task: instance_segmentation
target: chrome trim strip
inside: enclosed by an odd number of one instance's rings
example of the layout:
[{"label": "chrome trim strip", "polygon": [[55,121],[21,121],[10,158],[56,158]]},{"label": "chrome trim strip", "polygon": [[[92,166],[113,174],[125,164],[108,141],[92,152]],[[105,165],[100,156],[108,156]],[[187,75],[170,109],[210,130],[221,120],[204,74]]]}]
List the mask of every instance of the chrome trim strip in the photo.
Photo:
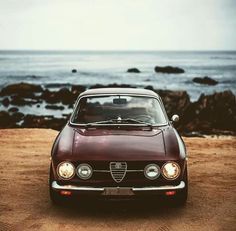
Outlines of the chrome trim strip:
[{"label": "chrome trim strip", "polygon": [[[53,181],[52,184],[52,188],[55,190],[65,190],[82,191],[87,191],[102,192],[106,189],[104,188],[115,188],[113,187],[103,187],[99,188],[91,187],[85,187],[69,185],[58,185],[56,181]],[[155,187],[140,187],[142,188],[131,187],[132,191],[137,192],[153,191],[157,191],[174,190],[179,190],[184,188],[185,186],[185,182],[183,181],[181,181],[179,185],[176,186],[170,185]],[[129,188],[127,187],[116,187],[119,188]]]},{"label": "chrome trim strip", "polygon": [[[93,172],[99,172],[110,173],[110,170],[93,170]],[[134,170],[130,169],[129,171],[127,168],[126,172],[142,172],[145,170]]]},{"label": "chrome trim strip", "polygon": [[155,187],[150,187],[136,188],[132,188],[132,190],[137,192],[146,191],[157,191],[172,190],[176,190],[183,189],[185,186],[185,182],[183,181],[181,181],[179,185],[176,186],[170,185]]},{"label": "chrome trim strip", "polygon": [[56,190],[66,190],[81,191],[94,191],[103,192],[104,190],[104,188],[100,188],[88,187],[83,187],[79,186],[81,187],[70,185],[60,185],[56,183],[58,182],[54,181],[52,183],[52,188]]},{"label": "chrome trim strip", "polygon": [[[98,126],[103,127],[101,126],[105,127],[104,126],[108,127],[117,126],[122,127],[120,126],[126,127],[124,126],[143,127],[147,127],[150,125],[144,124],[130,124],[128,123],[124,124],[126,123],[114,124],[116,123],[112,124],[99,124],[93,123],[91,127],[97,127],[95,126],[100,127]],[[74,123],[70,121],[69,120],[70,125],[78,126],[82,126],[87,127],[88,125],[84,123],[82,124]],[[168,125],[168,123],[164,123],[166,124],[149,124],[153,127],[160,127]]]}]

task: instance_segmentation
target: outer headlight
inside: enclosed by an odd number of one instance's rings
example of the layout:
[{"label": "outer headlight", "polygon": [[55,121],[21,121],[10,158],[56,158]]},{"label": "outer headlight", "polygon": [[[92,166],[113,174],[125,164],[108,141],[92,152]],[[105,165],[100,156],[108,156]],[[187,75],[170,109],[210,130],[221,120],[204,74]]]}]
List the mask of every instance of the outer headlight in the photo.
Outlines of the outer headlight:
[{"label": "outer headlight", "polygon": [[146,166],[144,170],[144,173],[145,177],[151,180],[153,180],[159,177],[160,173],[160,169],[158,165],[154,164],[150,164]]},{"label": "outer headlight", "polygon": [[91,166],[87,164],[80,164],[77,169],[77,174],[81,179],[85,180],[89,179],[92,175],[93,171]]},{"label": "outer headlight", "polygon": [[163,177],[169,180],[173,180],[179,177],[181,171],[179,165],[177,163],[173,162],[169,162],[165,164],[164,164],[162,168],[162,173]]},{"label": "outer headlight", "polygon": [[57,168],[57,172],[58,176],[62,178],[63,179],[68,180],[72,178],[73,178],[73,177],[75,174],[75,168],[73,164],[69,162],[65,161],[67,162],[63,162],[59,164]]}]

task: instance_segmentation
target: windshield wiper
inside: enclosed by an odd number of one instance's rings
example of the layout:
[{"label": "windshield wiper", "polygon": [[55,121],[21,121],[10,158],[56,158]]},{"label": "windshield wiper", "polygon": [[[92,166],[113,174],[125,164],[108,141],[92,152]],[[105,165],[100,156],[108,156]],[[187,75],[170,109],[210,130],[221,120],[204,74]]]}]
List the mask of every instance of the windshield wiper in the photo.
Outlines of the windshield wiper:
[{"label": "windshield wiper", "polygon": [[117,121],[113,119],[109,119],[111,120],[98,121],[87,123],[86,126],[90,126],[98,124],[112,124]]},{"label": "windshield wiper", "polygon": [[152,124],[148,123],[144,121],[139,120],[130,118],[126,118],[124,119],[113,119],[101,121],[91,122],[86,124],[86,126],[90,126],[102,124],[124,124],[129,123],[138,124],[142,124],[144,125],[152,128]]},{"label": "windshield wiper", "polygon": [[152,124],[150,123],[148,123],[144,121],[131,118],[124,118],[126,119],[122,119],[121,122],[124,121],[130,123],[144,124],[144,125],[152,127]]}]

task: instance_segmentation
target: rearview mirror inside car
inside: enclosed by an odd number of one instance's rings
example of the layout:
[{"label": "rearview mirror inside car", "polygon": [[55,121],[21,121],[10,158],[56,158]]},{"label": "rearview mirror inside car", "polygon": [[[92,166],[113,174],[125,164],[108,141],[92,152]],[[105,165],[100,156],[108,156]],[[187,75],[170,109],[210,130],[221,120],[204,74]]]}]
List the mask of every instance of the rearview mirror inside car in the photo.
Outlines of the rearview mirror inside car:
[{"label": "rearview mirror inside car", "polygon": [[127,99],[125,98],[114,98],[113,100],[113,104],[127,104]]}]

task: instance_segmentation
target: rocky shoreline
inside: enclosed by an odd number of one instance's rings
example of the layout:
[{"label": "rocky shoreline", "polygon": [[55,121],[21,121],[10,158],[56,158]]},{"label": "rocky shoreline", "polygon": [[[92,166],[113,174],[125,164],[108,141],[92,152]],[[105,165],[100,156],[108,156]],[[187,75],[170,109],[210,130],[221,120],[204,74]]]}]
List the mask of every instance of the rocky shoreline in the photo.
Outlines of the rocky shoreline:
[{"label": "rocky shoreline", "polygon": [[[19,83],[6,86],[0,92],[0,101],[2,105],[0,113],[0,128],[50,128],[59,130],[66,124],[71,112],[75,101],[80,93],[87,89],[87,86],[77,85],[73,85],[67,88],[63,87],[56,91],[52,91],[39,85],[24,83]],[[219,92],[211,95],[206,95],[202,94],[197,101],[191,102],[188,93],[184,91],[157,90],[150,86],[145,87],[156,92],[162,97],[169,119],[173,114],[177,114],[180,116],[180,120],[175,126],[182,135],[190,136],[188,135],[215,134],[219,134],[236,135],[236,96],[230,91]],[[24,106],[35,107],[41,111],[42,107],[56,111],[61,111],[61,117],[55,117],[54,114],[46,115],[28,114],[21,111],[19,109]],[[97,84],[90,87],[91,88],[110,87],[134,87],[126,84],[121,85],[113,84],[104,86],[104,85]]]}]

